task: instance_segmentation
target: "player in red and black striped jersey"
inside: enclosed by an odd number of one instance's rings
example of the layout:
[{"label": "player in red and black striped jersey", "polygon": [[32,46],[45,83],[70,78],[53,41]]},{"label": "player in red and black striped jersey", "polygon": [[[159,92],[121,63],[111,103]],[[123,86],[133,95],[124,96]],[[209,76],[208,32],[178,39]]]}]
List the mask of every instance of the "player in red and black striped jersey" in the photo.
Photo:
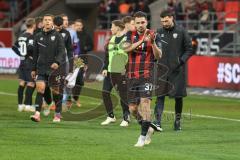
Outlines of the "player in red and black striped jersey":
[{"label": "player in red and black striped jersey", "polygon": [[159,39],[156,39],[157,36],[154,32],[147,29],[147,15],[143,12],[139,11],[134,14],[134,19],[135,23],[136,31],[131,31],[127,33],[127,42],[123,45],[124,49],[128,52],[129,56],[128,66],[127,70],[128,80],[128,93],[129,109],[131,113],[135,116],[141,126],[141,134],[138,141],[135,145],[137,147],[141,147],[145,144],[150,144],[150,136],[153,132],[153,130],[150,126],[151,120],[151,111],[150,107],[151,101],[151,94],[153,87],[152,80],[152,76],[154,59],[159,59],[161,56],[161,44]]}]

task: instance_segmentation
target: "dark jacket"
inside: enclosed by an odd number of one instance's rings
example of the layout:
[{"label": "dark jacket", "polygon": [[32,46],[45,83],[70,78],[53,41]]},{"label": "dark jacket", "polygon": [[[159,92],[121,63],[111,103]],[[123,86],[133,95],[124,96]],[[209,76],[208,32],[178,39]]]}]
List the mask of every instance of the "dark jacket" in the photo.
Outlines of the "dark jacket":
[{"label": "dark jacket", "polygon": [[68,56],[69,68],[69,72],[73,72],[73,49],[71,37],[69,31],[65,30],[67,29],[63,29],[58,33],[61,33],[62,37],[63,37],[66,50],[67,58]]},{"label": "dark jacket", "polygon": [[64,61],[65,50],[64,41],[62,37],[58,32],[53,29],[47,32],[42,31],[37,34],[34,39],[34,43],[33,62],[33,71],[37,71],[37,74],[44,75],[49,75],[52,71],[53,70],[49,67],[54,63],[56,63],[59,65],[63,64],[65,60]]},{"label": "dark jacket", "polygon": [[86,54],[93,49],[93,43],[92,39],[88,33],[84,30],[80,32],[77,32],[77,33],[79,40],[80,48],[80,52],[79,54],[82,59],[83,59],[85,64],[87,64],[88,63],[87,56]]},{"label": "dark jacket", "polygon": [[[165,91],[163,91],[171,97],[183,97],[187,95],[186,90],[186,74],[185,65],[187,61],[191,56],[193,52],[192,53],[192,48],[191,39],[188,34],[184,29],[180,27],[175,25],[173,28],[169,29],[160,28],[157,31],[161,38],[162,48],[163,55],[159,62],[160,63],[159,68],[160,77],[165,80],[166,80],[173,85],[173,89],[168,88],[172,85],[170,85],[164,87],[168,87]],[[165,73],[167,72],[166,76],[161,76]],[[161,93],[159,94],[163,94],[165,93]]]},{"label": "dark jacket", "polygon": [[20,61],[21,59],[20,66],[18,67],[23,68],[29,70],[33,69],[32,68],[33,54],[33,46],[34,36],[30,33],[25,32],[21,34],[20,35],[12,47],[12,49],[19,57],[20,55]]}]

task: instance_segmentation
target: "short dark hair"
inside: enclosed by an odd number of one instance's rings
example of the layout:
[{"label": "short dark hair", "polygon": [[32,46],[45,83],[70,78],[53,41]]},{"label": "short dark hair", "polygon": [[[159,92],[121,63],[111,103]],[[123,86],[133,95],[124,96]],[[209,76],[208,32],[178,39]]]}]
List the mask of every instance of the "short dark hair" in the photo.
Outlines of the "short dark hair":
[{"label": "short dark hair", "polygon": [[27,28],[29,28],[33,27],[34,23],[35,25],[36,23],[34,18],[27,18],[26,23],[25,21]]},{"label": "short dark hair", "polygon": [[134,20],[132,16],[126,16],[122,18],[122,20],[124,24],[129,23],[133,20]]},{"label": "short dark hair", "polygon": [[41,21],[42,23],[43,17],[36,17],[35,20],[36,24],[39,24]]},{"label": "short dark hair", "polygon": [[74,24],[74,21],[69,21],[69,26]]},{"label": "short dark hair", "polygon": [[54,15],[50,14],[45,14],[43,17],[44,20],[44,17],[49,17],[47,16],[52,17],[52,19],[54,19]]},{"label": "short dark hair", "polygon": [[135,13],[134,14],[133,16],[135,20],[135,18],[139,18],[144,17],[146,20],[147,18],[147,14],[145,12],[139,11]]},{"label": "short dark hair", "polygon": [[83,24],[83,20],[81,19],[77,19],[76,18],[75,23],[78,22]]},{"label": "short dark hair", "polygon": [[124,25],[123,21],[119,20],[116,20],[112,21],[112,23],[113,24],[123,30],[125,27],[125,23]]},{"label": "short dark hair", "polygon": [[58,16],[65,17],[69,17],[65,14],[63,13]]},{"label": "short dark hair", "polygon": [[171,17],[171,16],[174,17],[174,13],[173,12],[168,10],[165,10],[161,12],[160,15],[161,18],[164,18],[168,16]]},{"label": "short dark hair", "polygon": [[60,16],[55,16],[53,21],[56,26],[60,26],[63,25],[63,18]]}]

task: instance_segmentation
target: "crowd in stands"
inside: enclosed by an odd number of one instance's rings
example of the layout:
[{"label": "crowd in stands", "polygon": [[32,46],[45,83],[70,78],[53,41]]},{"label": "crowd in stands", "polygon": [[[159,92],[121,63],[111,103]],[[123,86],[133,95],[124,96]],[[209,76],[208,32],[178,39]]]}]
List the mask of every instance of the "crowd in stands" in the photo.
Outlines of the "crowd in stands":
[{"label": "crowd in stands", "polygon": [[[223,25],[226,21],[226,23],[230,23],[237,22],[239,18],[240,7],[240,2],[236,0],[193,0],[167,0],[166,6],[162,7],[162,9],[169,10],[175,13],[175,17],[177,22],[186,27],[186,24],[188,29],[208,29],[210,28],[215,30],[219,29],[223,29]],[[149,14],[150,12],[148,5],[154,1],[142,0],[123,0],[119,1],[113,0],[101,0],[99,7],[99,22],[100,22],[98,27],[103,29],[107,28],[107,21],[110,22],[118,16],[131,14],[137,10],[143,11]],[[227,20],[230,16],[229,21]],[[233,21],[233,17],[235,18]]]},{"label": "crowd in stands", "polygon": [[108,27],[109,21],[111,24],[111,21],[118,18],[123,16],[130,15],[133,13],[137,11],[142,11],[148,14],[148,20],[150,20],[150,10],[148,5],[154,1],[155,0],[119,0],[121,1],[113,0],[101,0],[99,6],[99,12],[98,17],[100,22],[98,27],[102,29],[106,29]]},{"label": "crowd in stands", "polygon": [[32,11],[42,4],[44,0],[0,0],[0,21],[6,23],[1,23],[0,26],[3,27],[11,27],[15,23],[24,17]]}]

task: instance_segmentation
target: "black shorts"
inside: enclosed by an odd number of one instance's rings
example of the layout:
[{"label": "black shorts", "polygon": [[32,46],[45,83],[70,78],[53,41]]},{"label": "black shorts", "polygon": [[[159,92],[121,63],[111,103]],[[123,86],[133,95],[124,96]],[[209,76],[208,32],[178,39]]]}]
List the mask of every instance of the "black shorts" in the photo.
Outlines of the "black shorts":
[{"label": "black shorts", "polygon": [[147,98],[151,99],[152,95],[153,85],[152,80],[148,79],[128,79],[128,85],[127,83],[128,93],[128,103],[139,104],[140,102],[140,98]]},{"label": "black shorts", "polygon": [[55,75],[51,74],[52,75],[37,75],[36,81],[43,81],[50,87],[57,87],[62,86],[64,80],[64,76],[59,75]]},{"label": "black shorts", "polygon": [[27,69],[23,67],[20,67],[18,71],[19,75],[19,79],[24,81],[27,82],[34,82],[33,77],[32,79],[31,72],[32,70],[31,69]]}]

